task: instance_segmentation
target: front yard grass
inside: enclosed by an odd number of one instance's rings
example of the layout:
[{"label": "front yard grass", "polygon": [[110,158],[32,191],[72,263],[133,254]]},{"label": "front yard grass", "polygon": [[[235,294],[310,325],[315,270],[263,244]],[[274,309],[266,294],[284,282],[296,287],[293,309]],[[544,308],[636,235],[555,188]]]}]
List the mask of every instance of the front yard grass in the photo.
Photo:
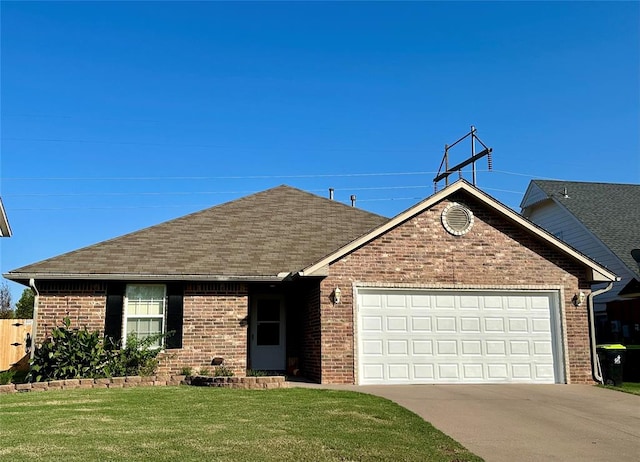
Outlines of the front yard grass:
[{"label": "front yard grass", "polygon": [[603,387],[607,388],[637,395],[640,395],[640,383],[635,382],[623,382],[621,386],[605,386]]},{"label": "front yard grass", "polygon": [[477,461],[481,460],[416,415],[388,400],[355,392],[299,388],[276,390],[233,390],[180,386],[50,391],[0,395],[0,459],[14,461],[55,460],[76,461],[99,460],[151,460],[155,461],[196,460],[256,461]]}]

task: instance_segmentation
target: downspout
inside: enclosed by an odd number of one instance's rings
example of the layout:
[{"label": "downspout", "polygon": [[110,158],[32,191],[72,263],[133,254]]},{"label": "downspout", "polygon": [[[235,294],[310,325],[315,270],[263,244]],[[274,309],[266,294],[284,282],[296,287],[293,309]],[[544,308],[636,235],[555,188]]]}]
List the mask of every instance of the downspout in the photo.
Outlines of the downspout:
[{"label": "downspout", "polygon": [[609,291],[613,286],[614,282],[610,281],[607,287],[591,292],[587,297],[587,305],[590,324],[590,339],[592,362],[592,366],[593,376],[598,382],[603,383],[603,379],[599,359],[597,354],[595,330],[595,321],[593,301],[594,297]]},{"label": "downspout", "polygon": [[35,279],[31,278],[29,281],[29,285],[35,294],[34,301],[33,315],[32,334],[32,341],[30,357],[33,360],[35,351],[37,334],[37,315],[39,299],[39,292],[35,284]]}]

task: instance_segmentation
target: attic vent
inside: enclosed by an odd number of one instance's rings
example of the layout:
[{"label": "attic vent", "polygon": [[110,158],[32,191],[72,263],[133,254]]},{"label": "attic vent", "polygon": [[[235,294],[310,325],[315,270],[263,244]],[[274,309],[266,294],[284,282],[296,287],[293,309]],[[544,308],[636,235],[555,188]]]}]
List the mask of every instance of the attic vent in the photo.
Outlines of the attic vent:
[{"label": "attic vent", "polygon": [[448,205],[443,211],[441,217],[444,228],[451,234],[458,236],[464,235],[472,228],[474,221],[473,213],[469,209],[462,205],[454,202]]}]

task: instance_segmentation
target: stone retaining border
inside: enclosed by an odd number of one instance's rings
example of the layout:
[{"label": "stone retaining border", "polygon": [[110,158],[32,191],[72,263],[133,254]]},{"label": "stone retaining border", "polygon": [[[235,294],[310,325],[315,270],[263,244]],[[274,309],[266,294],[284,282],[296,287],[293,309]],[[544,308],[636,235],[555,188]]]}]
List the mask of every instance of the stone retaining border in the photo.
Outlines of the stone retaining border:
[{"label": "stone retaining border", "polygon": [[198,376],[186,377],[185,382],[189,385],[195,386],[214,387],[238,389],[266,389],[289,388],[289,383],[285,381],[285,376],[279,376],[245,377],[220,377]]},{"label": "stone retaining border", "polygon": [[188,377],[181,375],[173,375],[169,376],[136,376],[90,379],[73,379],[28,383],[0,385],[0,394],[4,394],[20,392],[29,392],[86,388],[123,388],[145,386],[177,386],[183,384],[189,385],[241,389],[265,389],[288,388],[289,384],[283,376],[255,377],[206,377],[202,376]]}]

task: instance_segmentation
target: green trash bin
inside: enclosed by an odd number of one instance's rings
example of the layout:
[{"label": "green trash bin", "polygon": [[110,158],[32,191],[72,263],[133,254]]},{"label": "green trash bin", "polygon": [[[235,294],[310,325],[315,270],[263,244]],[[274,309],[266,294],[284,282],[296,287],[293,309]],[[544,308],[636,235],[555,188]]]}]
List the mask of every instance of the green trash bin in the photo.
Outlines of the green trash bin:
[{"label": "green trash bin", "polygon": [[621,386],[623,383],[623,377],[626,349],[624,345],[618,344],[597,345],[597,352],[603,377],[603,381],[605,385]]}]

